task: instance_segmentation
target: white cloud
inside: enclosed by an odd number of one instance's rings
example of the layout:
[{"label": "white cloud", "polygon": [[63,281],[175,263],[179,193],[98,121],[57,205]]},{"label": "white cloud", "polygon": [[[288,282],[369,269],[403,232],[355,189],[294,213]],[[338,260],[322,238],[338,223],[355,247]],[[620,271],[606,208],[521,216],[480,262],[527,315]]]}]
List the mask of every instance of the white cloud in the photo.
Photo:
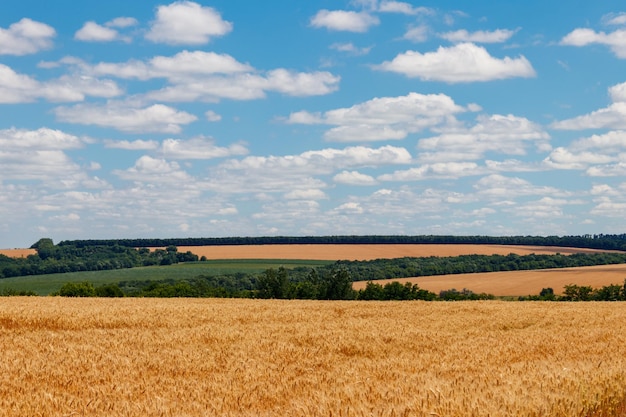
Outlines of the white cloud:
[{"label": "white cloud", "polygon": [[213,122],[218,122],[222,120],[222,116],[218,114],[211,110],[209,110],[205,112],[205,116],[208,121]]},{"label": "white cloud", "polygon": [[565,120],[554,123],[550,126],[554,129],[565,130],[600,129],[604,128],[617,129],[626,129],[626,102],[616,102],[607,107],[588,114]]},{"label": "white cloud", "polygon": [[551,127],[555,129],[564,130],[603,129],[601,128],[616,129],[626,129],[626,83],[620,83],[609,88],[608,91],[613,103],[606,107],[592,112],[588,114],[552,123]]},{"label": "white cloud", "polygon": [[248,154],[247,148],[240,144],[233,144],[228,147],[220,147],[216,146],[213,139],[202,137],[197,137],[189,140],[169,139],[164,140],[161,146],[161,151],[164,157],[168,159],[182,159],[186,160],[195,159],[205,159],[220,158],[232,156],[244,155]]},{"label": "white cloud", "polygon": [[115,170],[114,174],[126,180],[151,184],[157,183],[162,184],[182,184],[191,180],[189,174],[182,170],[177,162],[169,162],[163,159],[158,159],[147,156],[142,156],[136,161],[134,166],[126,170]]},{"label": "white cloud", "polygon": [[625,83],[621,83],[610,87],[609,90],[609,94],[613,102],[626,102],[626,81]]},{"label": "white cloud", "polygon": [[622,161],[615,164],[610,164],[599,166],[590,167],[586,170],[586,174],[592,177],[608,177],[619,176],[621,177],[626,176],[626,161]]},{"label": "white cloud", "polygon": [[138,23],[137,19],[130,17],[117,17],[105,23],[105,26],[110,27],[125,28],[134,26],[138,24]]},{"label": "white cloud", "polygon": [[590,152],[581,152],[573,153],[567,149],[562,147],[558,147],[551,152],[551,153],[543,162],[552,168],[565,169],[583,169],[592,164],[605,164],[616,161],[616,157],[614,156]]},{"label": "white cloud", "polygon": [[362,206],[357,202],[350,202],[342,204],[334,209],[334,211],[338,213],[349,214],[360,214],[364,213],[364,210]]},{"label": "white cloud", "polygon": [[55,129],[43,128],[31,130],[11,128],[11,129],[0,130],[0,185],[3,180],[36,180],[41,181],[53,188],[74,186],[88,180],[82,168],[68,156],[65,151],[84,147],[90,141]]},{"label": "white cloud", "polygon": [[415,168],[411,168],[407,170],[401,170],[388,174],[379,175],[378,180],[383,181],[417,181],[435,178],[453,179],[468,176],[483,174],[485,170],[472,162],[440,162],[442,163],[425,164]]},{"label": "white cloud", "polygon": [[626,29],[619,29],[611,33],[599,32],[586,28],[578,28],[566,35],[561,41],[561,45],[576,46],[580,47],[592,44],[599,44],[608,46],[618,59],[626,59]]},{"label": "white cloud", "polygon": [[457,113],[467,111],[467,109],[454,103],[451,98],[443,94],[435,94],[425,95],[412,92],[405,96],[375,98],[348,108],[342,108],[328,111],[323,114],[314,114],[302,111],[293,113],[287,118],[287,123],[322,124],[338,126],[327,131],[323,136],[328,140],[343,142],[357,141],[361,142],[394,139],[403,139],[409,134],[447,122]]},{"label": "white cloud", "polygon": [[618,219],[622,219],[624,214],[626,211],[626,203],[614,201],[607,197],[599,199],[595,207],[591,209],[590,214],[594,216],[599,216],[614,217]]},{"label": "white cloud", "polygon": [[159,56],[152,58],[149,63],[153,71],[155,76],[164,76],[173,81],[181,76],[211,74],[227,74],[249,72],[253,70],[250,65],[241,63],[228,54],[220,54],[212,52],[196,51],[189,51],[185,50],[171,57]]},{"label": "white cloud", "polygon": [[33,54],[45,49],[49,49],[54,45],[52,40],[56,35],[56,31],[49,25],[26,18],[24,18],[17,22],[12,24],[6,29],[0,28],[0,55],[22,55]]},{"label": "white cloud", "polygon": [[4,150],[16,150],[20,149],[43,150],[60,150],[75,149],[83,147],[85,141],[76,136],[65,133],[59,130],[45,128],[41,128],[37,130],[30,130],[11,128],[12,129],[0,130],[0,148]]},{"label": "white cloud", "polygon": [[241,63],[228,54],[220,54],[213,52],[183,50],[173,56],[156,56],[147,61],[132,60],[122,63],[112,63],[102,62],[94,65],[90,65],[80,60],[75,59],[62,61],[77,66],[86,73],[94,75],[108,75],[126,79],[132,79],[147,80],[155,78],[166,78],[172,82],[179,82],[215,74],[232,74],[246,72],[250,72],[254,70],[250,65]]},{"label": "white cloud", "polygon": [[626,13],[622,12],[618,13],[610,13],[604,16],[603,16],[602,20],[603,24],[608,25],[622,25],[626,24]]},{"label": "white cloud", "polygon": [[518,77],[534,77],[536,74],[530,62],[523,56],[516,58],[506,57],[502,59],[494,58],[482,47],[469,43],[462,43],[448,48],[441,47],[435,52],[422,53],[415,51],[408,51],[398,55],[391,61],[386,61],[374,67],[375,69],[400,73],[411,78],[419,78],[425,81],[441,81],[452,83],[486,81]]},{"label": "white cloud", "polygon": [[156,150],[159,146],[159,142],[152,140],[137,140],[131,141],[123,140],[119,141],[109,140],[105,140],[105,147],[113,149],[134,150]]},{"label": "white cloud", "polygon": [[284,193],[284,198],[288,200],[317,200],[326,199],[329,197],[322,190],[316,189],[304,189],[298,190],[291,191],[285,194]]},{"label": "white cloud", "polygon": [[235,160],[225,163],[222,167],[232,170],[259,170],[273,174],[279,172],[284,173],[288,172],[325,174],[330,173],[339,168],[360,167],[374,167],[398,164],[406,164],[411,162],[411,156],[407,150],[399,147],[385,146],[378,148],[372,148],[359,146],[340,149],[328,148],[315,151],[307,151],[297,155],[263,157],[259,156],[249,156],[240,161]]},{"label": "white cloud", "polygon": [[592,149],[596,149],[602,152],[614,155],[621,151],[626,150],[626,131],[619,130],[617,131],[612,131],[599,135],[593,135],[587,138],[583,138],[573,142],[570,146],[572,150],[576,151]]},{"label": "white cloud", "polygon": [[417,15],[419,14],[430,15],[434,14],[434,10],[430,8],[424,7],[415,7],[409,3],[397,1],[385,0],[387,1],[381,1],[379,5],[377,10],[380,12],[399,13],[407,15]]},{"label": "white cloud", "polygon": [[62,102],[83,101],[87,95],[91,96],[108,98],[120,95],[122,91],[115,82],[86,76],[64,76],[60,78],[44,82],[40,82],[28,76],[17,73],[8,66],[0,64],[0,103],[21,103],[32,102],[38,99],[44,99],[53,102]]},{"label": "white cloud", "polygon": [[197,3],[189,1],[178,1],[168,5],[158,6],[156,14],[156,18],[145,37],[152,42],[176,45],[184,44],[193,45],[206,44],[214,37],[223,36],[232,30],[232,23],[222,19],[221,14],[211,7],[204,7]]},{"label": "white cloud", "polygon": [[105,105],[91,104],[82,104],[71,107],[57,107],[54,112],[59,120],[71,123],[115,128],[121,131],[134,133],[144,132],[178,133],[182,130],[181,125],[185,125],[197,120],[197,116],[160,104],[156,104],[142,108],[119,102],[109,102]]},{"label": "white cloud", "polygon": [[411,27],[403,34],[403,38],[412,42],[425,42],[428,38],[430,30],[429,26],[423,25]]},{"label": "white cloud", "polygon": [[311,26],[318,28],[327,28],[328,30],[358,32],[366,32],[372,26],[378,25],[380,22],[378,18],[366,12],[343,11],[339,10],[335,11],[331,11],[324,9],[318,12],[310,21]]},{"label": "white cloud", "polygon": [[76,32],[74,38],[78,40],[90,42],[108,42],[116,40],[119,38],[119,33],[115,30],[105,26],[102,26],[92,21],[89,21],[84,24],[82,28]]},{"label": "white cloud", "polygon": [[361,173],[357,171],[345,171],[345,170],[333,176],[333,181],[337,183],[342,184],[361,186],[365,186],[376,185],[378,182],[371,176]]},{"label": "white cloud", "polygon": [[567,196],[571,194],[552,187],[546,186],[537,186],[528,181],[518,177],[508,177],[498,174],[493,174],[488,176],[484,177],[477,181],[474,187],[479,195],[498,201],[505,199],[510,199],[521,196],[541,195],[544,196]]},{"label": "white cloud", "polygon": [[162,89],[146,93],[146,97],[153,100],[168,101],[197,101],[216,102],[221,99],[246,100],[263,98],[267,92],[273,91],[293,96],[312,96],[328,94],[338,89],[340,77],[327,72],[300,72],[279,68],[262,73],[249,65],[239,62],[229,55],[200,51],[183,51],[171,57],[157,56],[146,62],[133,60],[122,63],[101,63],[90,65],[78,59],[66,59],[62,62],[76,67],[87,74],[99,76],[108,75],[121,78],[147,80],[155,78],[166,78],[170,84]]},{"label": "white cloud", "polygon": [[513,36],[518,30],[498,29],[493,31],[478,31],[470,33],[466,30],[458,30],[456,31],[443,33],[438,36],[451,42],[462,42],[485,43],[501,43],[505,42]]},{"label": "white cloud", "polygon": [[362,48],[356,47],[351,41],[346,43],[336,43],[332,44],[329,48],[340,52],[345,52],[354,55],[358,56],[363,55],[367,55],[373,47],[360,47]]},{"label": "white cloud", "polygon": [[308,73],[291,71],[283,69],[276,69],[268,72],[266,79],[267,86],[265,87],[267,90],[280,92],[293,96],[308,96],[325,95],[337,90],[340,77],[331,74],[327,72],[318,72]]},{"label": "white cloud", "polygon": [[538,125],[525,118],[508,114],[510,115],[494,115],[488,116],[482,115],[477,118],[477,123],[469,129],[464,127],[447,127],[441,128],[442,134],[434,137],[422,139],[418,142],[418,148],[423,151],[419,158],[424,161],[440,161],[480,159],[488,152],[495,152],[512,155],[525,155],[528,143],[532,143],[540,150],[549,150],[549,135]]}]

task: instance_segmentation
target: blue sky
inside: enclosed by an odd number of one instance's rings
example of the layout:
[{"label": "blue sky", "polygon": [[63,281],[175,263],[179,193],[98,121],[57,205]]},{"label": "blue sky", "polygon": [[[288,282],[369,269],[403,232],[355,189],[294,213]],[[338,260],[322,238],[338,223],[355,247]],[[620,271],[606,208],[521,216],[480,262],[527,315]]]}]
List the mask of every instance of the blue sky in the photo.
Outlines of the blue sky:
[{"label": "blue sky", "polygon": [[28,246],[42,237],[64,239],[358,234],[559,235],[626,232],[622,224],[626,205],[626,10],[619,1],[588,2],[540,1],[516,2],[472,1],[405,2],[381,0],[328,1],[286,0],[263,2],[203,1],[154,2],[106,1],[24,0],[4,5],[0,18],[0,248]]}]

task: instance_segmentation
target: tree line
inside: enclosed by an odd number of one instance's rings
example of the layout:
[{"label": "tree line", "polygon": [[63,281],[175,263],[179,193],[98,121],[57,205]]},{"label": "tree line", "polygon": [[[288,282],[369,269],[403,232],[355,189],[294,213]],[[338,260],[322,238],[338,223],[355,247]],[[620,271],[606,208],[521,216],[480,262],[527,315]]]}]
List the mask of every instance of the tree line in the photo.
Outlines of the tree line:
[{"label": "tree line", "polygon": [[330,236],[283,236],[195,238],[145,239],[78,240],[60,241],[59,246],[69,245],[77,247],[92,246],[98,246],[153,247],[182,246],[252,245],[283,244],[483,244],[506,245],[545,246],[574,247],[607,250],[626,250],[626,234],[586,234],[584,235],[552,236],[483,236],[479,235],[469,236],[439,235],[352,235]]},{"label": "tree line", "polygon": [[179,252],[175,246],[169,246],[165,249],[159,249],[137,248],[120,245],[55,245],[51,239],[43,238],[31,246],[37,253],[23,258],[14,258],[0,255],[0,278],[84,271],[93,271],[119,269],[155,265],[168,265],[183,262],[198,261],[198,256],[188,251],[184,253]]}]

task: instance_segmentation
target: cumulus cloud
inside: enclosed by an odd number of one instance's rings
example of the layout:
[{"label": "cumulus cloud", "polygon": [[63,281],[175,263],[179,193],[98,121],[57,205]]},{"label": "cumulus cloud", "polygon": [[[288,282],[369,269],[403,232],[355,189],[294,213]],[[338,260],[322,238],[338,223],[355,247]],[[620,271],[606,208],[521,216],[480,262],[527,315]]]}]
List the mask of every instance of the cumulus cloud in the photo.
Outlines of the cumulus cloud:
[{"label": "cumulus cloud", "polygon": [[484,43],[501,43],[505,42],[513,36],[518,30],[498,29],[493,31],[483,31],[469,32],[466,30],[460,30],[443,33],[439,35],[442,38],[455,43],[461,42]]},{"label": "cumulus cloud", "polygon": [[284,198],[288,200],[317,200],[326,199],[329,197],[322,190],[316,189],[304,189],[300,190],[295,190],[284,194]]},{"label": "cumulus cloud", "polygon": [[426,164],[405,170],[399,170],[389,174],[379,175],[378,180],[383,181],[417,181],[435,178],[451,179],[482,174],[486,171],[473,162],[439,162],[441,163]]},{"label": "cumulus cloud", "polygon": [[84,147],[90,140],[72,135],[56,129],[42,128],[35,130],[31,130],[11,128],[11,129],[0,130],[0,176],[0,184],[5,180],[15,179],[20,180],[37,180],[44,181],[54,187],[73,185],[77,182],[86,180],[86,176],[80,166],[70,159],[65,151]]},{"label": "cumulus cloud", "polygon": [[227,160],[211,170],[211,175],[204,186],[211,190],[228,194],[250,192],[258,193],[291,192],[297,190],[320,190],[327,187],[326,182],[316,177],[332,174],[341,170],[347,171],[353,169],[367,167],[381,167],[391,165],[400,165],[410,163],[411,157],[407,150],[403,148],[388,146],[373,148],[359,146],[342,149],[327,148],[313,151],[307,151],[296,155],[274,156],[249,156],[242,159]]},{"label": "cumulus cloud", "polygon": [[139,150],[156,150],[159,146],[159,142],[152,140],[136,140],[132,141],[124,140],[119,141],[111,140],[105,140],[104,143],[106,148],[117,149],[130,150],[134,151]]},{"label": "cumulus cloud", "polygon": [[490,55],[485,48],[471,43],[462,43],[448,48],[440,46],[436,52],[421,53],[416,51],[408,51],[398,55],[392,61],[386,61],[379,65],[374,66],[374,69],[399,73],[411,78],[419,78],[425,81],[440,81],[451,83],[486,81],[518,77],[528,78],[537,75],[529,61],[523,55],[516,58],[506,57],[502,59],[496,58]]},{"label": "cumulus cloud", "polygon": [[83,27],[76,32],[74,38],[78,40],[92,42],[109,42],[115,40],[119,38],[119,34],[117,30],[104,26],[102,26],[92,21],[84,23]]},{"label": "cumulus cloud", "polygon": [[141,157],[135,162],[134,166],[125,170],[115,170],[114,174],[123,179],[126,180],[151,184],[151,183],[168,184],[180,184],[191,180],[191,176],[186,172],[182,170],[177,162],[169,162],[163,159],[154,158],[146,155]]},{"label": "cumulus cloud", "polygon": [[592,152],[573,152],[563,147],[558,147],[551,152],[549,156],[544,159],[543,163],[552,168],[563,169],[583,169],[590,165],[597,164],[605,164],[613,162],[616,160],[616,156]]},{"label": "cumulus cloud", "polygon": [[464,107],[458,105],[449,97],[443,94],[433,94],[425,95],[412,92],[405,96],[376,98],[350,107],[330,110],[322,114],[310,113],[302,111],[291,113],[286,123],[323,124],[336,126],[324,133],[325,140],[342,142],[369,141],[396,139],[404,139],[408,134],[417,132],[449,121],[455,114],[467,111]]},{"label": "cumulus cloud", "polygon": [[53,111],[60,121],[78,124],[91,125],[114,128],[124,132],[137,133],[145,132],[178,133],[182,130],[182,126],[197,120],[197,116],[160,104],[156,104],[146,107],[139,107],[119,102],[109,102],[105,105],[91,104],[82,104],[69,107],[58,107]]},{"label": "cumulus cloud", "polygon": [[209,110],[205,112],[205,116],[208,121],[213,122],[218,122],[222,120],[222,116],[218,114],[211,110]]},{"label": "cumulus cloud", "polygon": [[378,25],[380,21],[377,17],[365,12],[344,11],[340,10],[332,11],[324,9],[318,12],[310,21],[310,25],[316,28],[326,28],[333,31],[366,32],[372,26]]},{"label": "cumulus cloud", "polygon": [[49,49],[53,46],[53,39],[56,35],[55,29],[46,24],[26,18],[24,18],[19,21],[10,25],[8,29],[0,28],[0,55],[18,55],[18,56],[37,53],[42,50]]},{"label": "cumulus cloud", "polygon": [[216,102],[221,99],[248,100],[263,98],[267,92],[277,92],[292,96],[312,96],[330,94],[338,89],[340,77],[325,71],[301,72],[280,68],[264,72],[258,71],[248,64],[241,63],[228,54],[218,54],[213,52],[195,51],[183,51],[171,57],[157,56],[147,61],[132,60],[122,63],[101,63],[90,65],[78,59],[67,59],[62,62],[76,67],[81,71],[94,76],[108,75],[128,79],[148,80],[155,78],[166,78],[170,83],[162,89],[146,93],[146,97],[153,100],[177,102],[192,101]]},{"label": "cumulus cloud", "polygon": [[243,155],[248,154],[248,150],[243,144],[233,144],[227,147],[222,147],[216,146],[214,140],[210,138],[200,137],[187,140],[173,139],[168,139],[164,140],[161,146],[161,151],[164,157],[168,159],[181,159],[185,160],[198,159],[209,159]]},{"label": "cumulus cloud", "polygon": [[461,126],[442,128],[442,134],[434,137],[421,139],[418,144],[418,149],[424,152],[420,155],[420,160],[435,161],[447,161],[459,159],[465,160],[482,158],[488,152],[495,152],[512,155],[525,155],[528,144],[534,144],[538,150],[550,150],[549,140],[550,136],[538,125],[525,118],[509,114],[503,115],[479,116],[475,125],[469,128]]},{"label": "cumulus cloud", "polygon": [[425,42],[428,38],[430,30],[429,26],[424,25],[415,26],[411,27],[407,30],[403,36],[403,39],[408,40],[412,42]]},{"label": "cumulus cloud", "polygon": [[621,83],[609,88],[609,94],[613,102],[608,107],[597,110],[585,115],[578,116],[573,118],[552,123],[551,127],[555,129],[564,130],[572,130],[595,129],[607,128],[612,129],[626,129],[626,83]]},{"label": "cumulus cloud", "polygon": [[350,185],[365,186],[375,185],[379,182],[371,176],[361,173],[357,171],[348,171],[344,170],[333,177],[333,181],[337,183]]},{"label": "cumulus cloud", "polygon": [[223,168],[231,170],[253,170],[274,173],[279,172],[283,173],[287,171],[311,174],[328,174],[339,168],[362,167],[366,166],[375,167],[389,165],[410,163],[412,155],[405,149],[400,147],[386,146],[378,148],[372,148],[361,146],[338,149],[330,148],[314,151],[307,151],[298,155],[260,157],[262,156],[250,156],[240,160],[233,160],[224,164]]},{"label": "cumulus cloud", "polygon": [[570,194],[550,186],[537,186],[528,181],[518,177],[509,177],[498,174],[493,174],[482,178],[475,183],[474,187],[479,195],[499,201],[513,198],[521,196],[530,196],[534,195],[551,196],[567,196]]},{"label": "cumulus cloud", "polygon": [[105,26],[109,27],[124,28],[131,27],[137,25],[138,23],[137,19],[130,17],[117,17],[105,23]]},{"label": "cumulus cloud", "polygon": [[434,14],[434,10],[430,8],[424,7],[416,7],[410,4],[405,2],[395,1],[387,0],[389,1],[381,1],[376,11],[382,12],[393,13],[399,13],[407,15],[430,15]]},{"label": "cumulus cloud", "polygon": [[87,76],[63,76],[57,79],[41,82],[26,75],[20,74],[6,65],[0,64],[0,103],[23,103],[36,101],[42,99],[53,102],[64,102],[83,101],[86,96],[103,97],[109,98],[121,95],[122,91],[115,82]]},{"label": "cumulus cloud", "polygon": [[615,55],[621,59],[626,59],[626,29],[619,29],[610,33],[602,32],[597,32],[592,29],[586,28],[577,28],[562,38],[560,44],[562,45],[582,47],[592,44],[599,44],[608,46]]},{"label": "cumulus cloud", "polygon": [[55,129],[43,128],[35,130],[29,130],[12,128],[10,129],[0,130],[0,147],[4,150],[29,149],[52,150],[61,150],[81,148],[85,144],[84,140],[76,136]]},{"label": "cumulus cloud", "polygon": [[337,43],[331,44],[329,48],[340,52],[344,52],[353,55],[357,56],[362,55],[367,55],[372,48],[370,47],[358,47],[350,42],[345,43]]},{"label": "cumulus cloud", "polygon": [[198,45],[208,43],[212,38],[222,36],[232,31],[233,24],[222,19],[221,14],[211,7],[206,7],[192,1],[178,1],[168,5],[158,6],[156,14],[156,18],[151,24],[150,29],[145,36],[148,40],[157,43],[163,43],[175,45]]}]

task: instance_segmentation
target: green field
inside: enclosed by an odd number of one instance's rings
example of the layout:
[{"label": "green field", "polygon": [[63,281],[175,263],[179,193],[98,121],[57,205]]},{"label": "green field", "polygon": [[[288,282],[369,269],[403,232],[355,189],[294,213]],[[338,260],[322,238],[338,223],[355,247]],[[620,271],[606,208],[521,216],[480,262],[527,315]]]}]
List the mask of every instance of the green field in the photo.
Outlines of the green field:
[{"label": "green field", "polygon": [[288,269],[299,267],[317,267],[332,263],[332,261],[292,260],[273,260],[264,259],[260,260],[213,260],[202,262],[183,263],[166,266],[155,266],[113,270],[79,272],[6,278],[0,280],[0,292],[9,289],[20,291],[32,291],[40,295],[46,295],[59,290],[64,283],[89,281],[96,286],[124,281],[175,280],[189,279],[202,275],[211,275],[211,276],[240,273],[252,274],[261,273],[268,269],[282,266]]}]

